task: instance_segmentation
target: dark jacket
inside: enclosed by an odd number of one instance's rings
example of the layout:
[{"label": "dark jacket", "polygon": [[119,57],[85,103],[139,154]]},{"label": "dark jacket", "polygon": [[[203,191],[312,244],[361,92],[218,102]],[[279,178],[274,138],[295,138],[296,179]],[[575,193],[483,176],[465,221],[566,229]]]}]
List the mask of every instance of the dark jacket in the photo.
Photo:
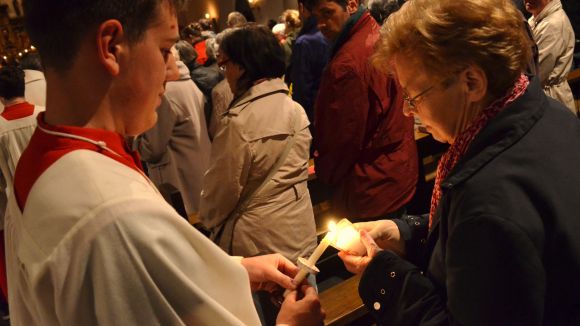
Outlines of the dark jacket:
[{"label": "dark jacket", "polygon": [[330,44],[317,28],[316,19],[312,15],[304,24],[294,44],[291,57],[290,80],[292,84],[292,98],[304,108],[310,121],[314,121],[314,104],[318,91],[323,70],[329,60],[330,52]]},{"label": "dark jacket", "polygon": [[437,213],[439,221],[425,240],[427,220],[411,216],[397,221],[414,265],[387,251],[381,252],[369,265],[362,278],[359,289],[361,297],[377,319],[386,325],[449,324],[476,325],[580,325],[580,235],[580,122],[565,107],[544,95],[537,80],[533,79],[525,94],[496,116],[477,136],[468,151],[442,183],[443,194]]},{"label": "dark jacket", "polygon": [[346,38],[339,37],[341,47],[333,49],[334,55],[324,71],[316,104],[315,121],[316,136],[314,140],[318,155],[315,162],[317,176],[325,183],[335,188],[333,207],[340,214],[355,218],[365,218],[378,217],[397,210],[409,201],[413,195],[418,177],[418,161],[413,129],[413,120],[404,116],[402,110],[402,94],[395,81],[372,66],[369,59],[374,50],[374,46],[379,37],[379,26],[368,13],[364,12],[352,28]]}]

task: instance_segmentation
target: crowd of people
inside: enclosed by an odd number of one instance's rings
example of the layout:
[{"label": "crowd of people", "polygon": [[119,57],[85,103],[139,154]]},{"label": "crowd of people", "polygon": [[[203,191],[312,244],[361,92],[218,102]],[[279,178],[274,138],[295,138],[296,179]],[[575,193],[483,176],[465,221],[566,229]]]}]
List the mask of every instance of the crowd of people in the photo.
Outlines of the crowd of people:
[{"label": "crowd of people", "polygon": [[[575,36],[560,0],[524,0],[528,20],[511,0],[297,0],[297,10],[285,10],[270,27],[250,22],[239,12],[229,13],[226,28],[220,31],[212,20],[203,19],[181,26],[176,18],[187,0],[100,0],[87,2],[23,0],[27,32],[39,52],[25,56],[18,64],[0,67],[0,205],[0,285],[14,325],[180,324],[191,325],[322,325],[324,318],[314,276],[299,284],[293,283],[299,257],[309,257],[317,245],[316,224],[308,184],[310,159],[314,161],[316,177],[331,192],[331,213],[354,221],[367,253],[339,252],[347,270],[361,275],[359,295],[379,325],[571,325],[580,323],[580,288],[573,280],[580,272],[580,202],[577,194],[580,187],[580,120],[567,76],[572,66]],[[438,164],[429,213],[409,216],[406,208],[415,194],[420,170],[414,128],[416,120],[438,141],[450,144]],[[170,201],[161,194],[173,188],[181,195],[183,213]]]}]

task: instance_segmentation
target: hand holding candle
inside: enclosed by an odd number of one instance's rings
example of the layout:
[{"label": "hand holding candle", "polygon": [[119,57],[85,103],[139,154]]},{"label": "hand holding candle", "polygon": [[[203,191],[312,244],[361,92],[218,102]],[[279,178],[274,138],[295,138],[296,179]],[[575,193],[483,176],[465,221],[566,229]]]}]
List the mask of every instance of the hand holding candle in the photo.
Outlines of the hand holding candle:
[{"label": "hand holding candle", "polygon": [[299,285],[309,273],[316,274],[318,270],[315,265],[329,245],[331,245],[337,249],[343,251],[358,255],[364,255],[367,251],[361,242],[359,233],[351,222],[346,219],[341,219],[338,224],[331,222],[329,224],[329,230],[326,235],[308,259],[301,258],[298,260],[298,264],[300,271],[294,279],[294,284]]}]

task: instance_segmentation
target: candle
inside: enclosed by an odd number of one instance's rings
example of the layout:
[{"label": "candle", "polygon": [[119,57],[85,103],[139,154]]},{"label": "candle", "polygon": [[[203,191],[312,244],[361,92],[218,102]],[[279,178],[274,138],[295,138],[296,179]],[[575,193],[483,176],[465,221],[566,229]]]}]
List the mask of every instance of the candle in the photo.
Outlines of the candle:
[{"label": "candle", "polygon": [[325,236],[309,258],[308,263],[312,266],[316,264],[316,263],[324,252],[332,242],[334,239],[334,235],[335,223],[331,221],[330,223],[329,221],[329,230]]},{"label": "candle", "polygon": [[[324,252],[332,242],[334,240],[335,234],[333,231],[335,227],[335,223],[331,221],[329,224],[329,230],[325,236],[321,241],[314,251],[307,260],[300,258],[298,263],[300,270],[294,278],[294,282],[297,286],[302,282],[309,273],[314,273],[318,272],[316,267],[316,263]],[[289,292],[287,291],[283,294],[285,295]]]},{"label": "candle", "polygon": [[342,219],[336,226],[333,232],[334,235],[330,245],[339,250],[348,252],[348,253],[361,256],[366,253],[366,249],[362,243],[360,237],[360,233],[348,219]]}]

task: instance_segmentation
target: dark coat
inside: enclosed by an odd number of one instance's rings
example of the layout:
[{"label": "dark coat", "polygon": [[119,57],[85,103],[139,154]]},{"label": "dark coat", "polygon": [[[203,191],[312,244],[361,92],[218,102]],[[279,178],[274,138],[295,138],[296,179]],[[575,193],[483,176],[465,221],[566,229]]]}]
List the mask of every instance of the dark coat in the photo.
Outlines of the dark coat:
[{"label": "dark coat", "polygon": [[319,89],[320,81],[323,70],[329,59],[331,47],[328,41],[317,28],[316,19],[312,15],[304,24],[294,44],[291,58],[290,81],[292,84],[292,98],[304,108],[310,121],[314,121],[314,102]]},{"label": "dark coat", "polygon": [[[409,217],[396,221],[407,243],[409,258],[416,266],[387,251],[382,252],[370,263],[361,280],[359,291],[362,298],[377,319],[386,325],[447,324],[478,325],[580,325],[580,168],[580,122],[562,105],[546,97],[534,78],[524,94],[492,120],[476,137],[468,151],[442,183],[443,194],[437,213],[440,221],[426,239],[426,218]],[[423,259],[418,252],[426,252]]]},{"label": "dark coat", "polygon": [[372,66],[369,59],[374,51],[374,46],[379,37],[379,26],[366,11],[351,30],[345,42],[338,48],[334,48],[334,54],[323,73],[315,110],[315,126],[316,136],[314,140],[318,155],[315,161],[317,177],[325,183],[335,188],[333,206],[339,213],[355,219],[359,217],[366,218],[379,217],[397,210],[409,201],[413,195],[418,177],[418,161],[413,129],[413,119],[403,116],[401,91],[395,81]]}]

